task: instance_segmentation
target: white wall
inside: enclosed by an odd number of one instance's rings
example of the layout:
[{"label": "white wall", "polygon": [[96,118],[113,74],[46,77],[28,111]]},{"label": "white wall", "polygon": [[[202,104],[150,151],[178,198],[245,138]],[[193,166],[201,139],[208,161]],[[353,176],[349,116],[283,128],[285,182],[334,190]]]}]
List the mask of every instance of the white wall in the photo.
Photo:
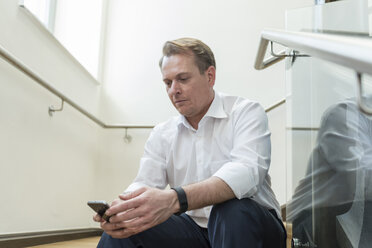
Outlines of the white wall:
[{"label": "white wall", "polygon": [[228,2],[221,0],[200,1],[196,0],[183,1],[165,0],[152,1],[140,0],[136,1],[120,0],[110,0],[106,44],[106,50],[104,74],[104,90],[111,102],[117,103],[118,109],[109,111],[103,106],[102,116],[106,119],[131,123],[136,123],[152,124],[163,121],[176,112],[169,102],[164,89],[158,64],[162,46],[166,40],[189,36],[198,38],[209,44],[215,54],[217,65],[217,72],[216,89],[224,92],[243,96],[259,100],[264,106],[268,106],[283,98],[285,93],[284,86],[285,71],[283,62],[264,71],[256,71],[253,67],[261,31],[264,27],[279,28],[284,28],[285,22],[285,9],[311,5],[313,0],[294,1],[296,0],[278,1],[273,0],[259,1],[234,0]]},{"label": "white wall", "polygon": [[271,154],[271,164],[270,168],[269,173],[271,177],[272,187],[280,204],[281,205],[286,203],[286,184],[287,176],[286,172],[287,167],[285,163],[286,151],[285,147],[286,143],[285,129],[286,125],[285,115],[286,113],[286,104],[285,104],[275,109],[274,109],[268,113],[269,126],[271,133],[271,142],[272,147]]},{"label": "white wall", "polygon": [[[0,1],[0,44],[12,53],[56,88],[87,110],[109,123],[154,124],[176,113],[169,103],[162,85],[160,72],[157,65],[163,41],[183,36],[193,36],[202,39],[213,48],[217,61],[217,90],[258,100],[266,107],[284,97],[284,65],[280,64],[261,72],[253,70],[253,65],[259,38],[259,31],[265,27],[284,28],[284,9],[313,4],[312,0],[264,1],[176,1],[127,1],[111,0],[107,30],[108,34],[106,50],[103,88],[62,48],[56,40],[18,6],[18,0]],[[59,105],[58,99],[4,61],[0,59],[0,181],[2,202],[0,212],[5,213],[0,224],[0,233],[10,233],[77,228],[95,226],[91,220],[91,211],[85,206],[87,199],[101,199],[110,200],[125,189],[136,174],[144,143],[151,130],[129,130],[134,140],[129,144],[123,143],[124,130],[103,130],[67,105],[62,113],[58,113],[52,118],[47,115],[47,107],[52,104]],[[284,108],[282,107],[269,114],[271,128],[273,132],[273,165],[271,171],[274,188],[282,204],[285,198],[284,181]]]}]

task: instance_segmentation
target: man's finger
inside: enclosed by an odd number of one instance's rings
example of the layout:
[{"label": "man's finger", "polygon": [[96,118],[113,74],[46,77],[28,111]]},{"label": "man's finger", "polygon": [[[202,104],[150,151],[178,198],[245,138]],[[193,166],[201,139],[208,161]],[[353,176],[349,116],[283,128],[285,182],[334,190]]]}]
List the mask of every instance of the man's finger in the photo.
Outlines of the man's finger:
[{"label": "man's finger", "polygon": [[101,224],[101,228],[106,232],[111,232],[117,230],[122,229],[121,227],[116,224],[114,224],[104,221],[106,222],[102,222]]},{"label": "man's finger", "polygon": [[111,207],[119,204],[123,202],[121,199],[116,199],[114,200],[113,200],[110,206]]},{"label": "man's finger", "polygon": [[119,197],[121,200],[125,200],[125,201],[136,197],[140,195],[146,191],[148,189],[144,187],[142,188],[141,188],[137,190],[124,194],[120,194]]},{"label": "man's finger", "polygon": [[130,221],[136,218],[141,217],[145,214],[145,212],[140,206],[139,208],[133,209],[123,212],[121,212],[111,217],[110,220],[111,223],[116,223],[126,221]]},{"label": "man's finger", "polygon": [[105,212],[107,216],[112,216],[120,212],[123,212],[137,207],[141,205],[141,200],[139,199],[129,199],[131,200],[123,201],[116,205],[112,206]]},{"label": "man's finger", "polygon": [[116,223],[115,224],[115,225],[117,229],[121,228],[123,229],[134,230],[142,227],[145,226],[151,225],[151,220],[150,222],[149,218],[143,217],[140,217],[133,219],[129,221],[124,221]]},{"label": "man's finger", "polygon": [[103,221],[100,215],[98,214],[97,214],[93,216],[93,220],[97,222],[102,222]]}]

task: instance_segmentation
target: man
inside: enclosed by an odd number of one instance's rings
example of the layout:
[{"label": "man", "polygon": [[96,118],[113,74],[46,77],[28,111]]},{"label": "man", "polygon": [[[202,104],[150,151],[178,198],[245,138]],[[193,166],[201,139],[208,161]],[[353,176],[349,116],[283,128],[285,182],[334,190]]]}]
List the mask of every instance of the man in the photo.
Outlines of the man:
[{"label": "man", "polygon": [[[216,93],[213,89],[216,73],[215,57],[209,47],[199,40],[188,38],[183,38],[166,42],[163,48],[163,56],[160,61],[160,66],[167,93],[172,103],[181,115],[156,126],[147,141],[137,177],[124,194],[119,197],[105,213],[111,217],[109,222],[105,222],[97,215],[93,218],[100,223],[104,232],[98,247],[222,247],[226,248],[239,247],[285,247],[285,231],[279,217],[279,206],[270,187],[270,179],[268,172],[270,161],[270,135],[265,112],[259,104],[245,99]],[[165,189],[168,183],[172,189]]]}]

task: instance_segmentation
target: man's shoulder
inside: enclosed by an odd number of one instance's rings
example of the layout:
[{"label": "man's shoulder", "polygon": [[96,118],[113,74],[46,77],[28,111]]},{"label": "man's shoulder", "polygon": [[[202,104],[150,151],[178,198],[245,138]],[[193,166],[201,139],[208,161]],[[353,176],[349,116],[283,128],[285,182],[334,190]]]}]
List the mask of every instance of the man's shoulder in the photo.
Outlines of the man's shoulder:
[{"label": "man's shoulder", "polygon": [[163,122],[159,123],[154,127],[153,131],[158,133],[162,133],[169,134],[173,132],[177,131],[179,123],[180,123],[180,116],[174,116]]},{"label": "man's shoulder", "polygon": [[173,117],[165,121],[160,123],[155,126],[152,131],[148,140],[148,144],[157,144],[157,146],[163,147],[168,145],[171,144],[173,139],[177,133],[179,120],[178,122],[178,117]]},{"label": "man's shoulder", "polygon": [[254,100],[253,100],[239,96],[230,95],[223,93],[218,92],[218,94],[223,104],[224,110],[231,115],[232,114],[237,114],[243,111],[262,110],[263,110],[263,108],[260,103]]}]

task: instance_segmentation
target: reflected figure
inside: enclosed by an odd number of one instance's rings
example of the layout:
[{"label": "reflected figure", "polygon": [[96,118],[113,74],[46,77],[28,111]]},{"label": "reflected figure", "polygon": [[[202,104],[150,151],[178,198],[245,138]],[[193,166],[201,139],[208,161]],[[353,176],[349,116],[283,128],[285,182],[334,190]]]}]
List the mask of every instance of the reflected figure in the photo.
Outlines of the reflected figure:
[{"label": "reflected figure", "polygon": [[[323,115],[315,147],[311,154],[308,164],[306,175],[299,183],[291,200],[287,205],[287,221],[293,223],[293,235],[295,247],[311,247],[326,248],[349,247],[372,247],[371,202],[372,198],[371,189],[372,151],[372,119],[360,112],[354,99],[347,99],[328,108]],[[357,228],[347,228],[353,225]]]}]

